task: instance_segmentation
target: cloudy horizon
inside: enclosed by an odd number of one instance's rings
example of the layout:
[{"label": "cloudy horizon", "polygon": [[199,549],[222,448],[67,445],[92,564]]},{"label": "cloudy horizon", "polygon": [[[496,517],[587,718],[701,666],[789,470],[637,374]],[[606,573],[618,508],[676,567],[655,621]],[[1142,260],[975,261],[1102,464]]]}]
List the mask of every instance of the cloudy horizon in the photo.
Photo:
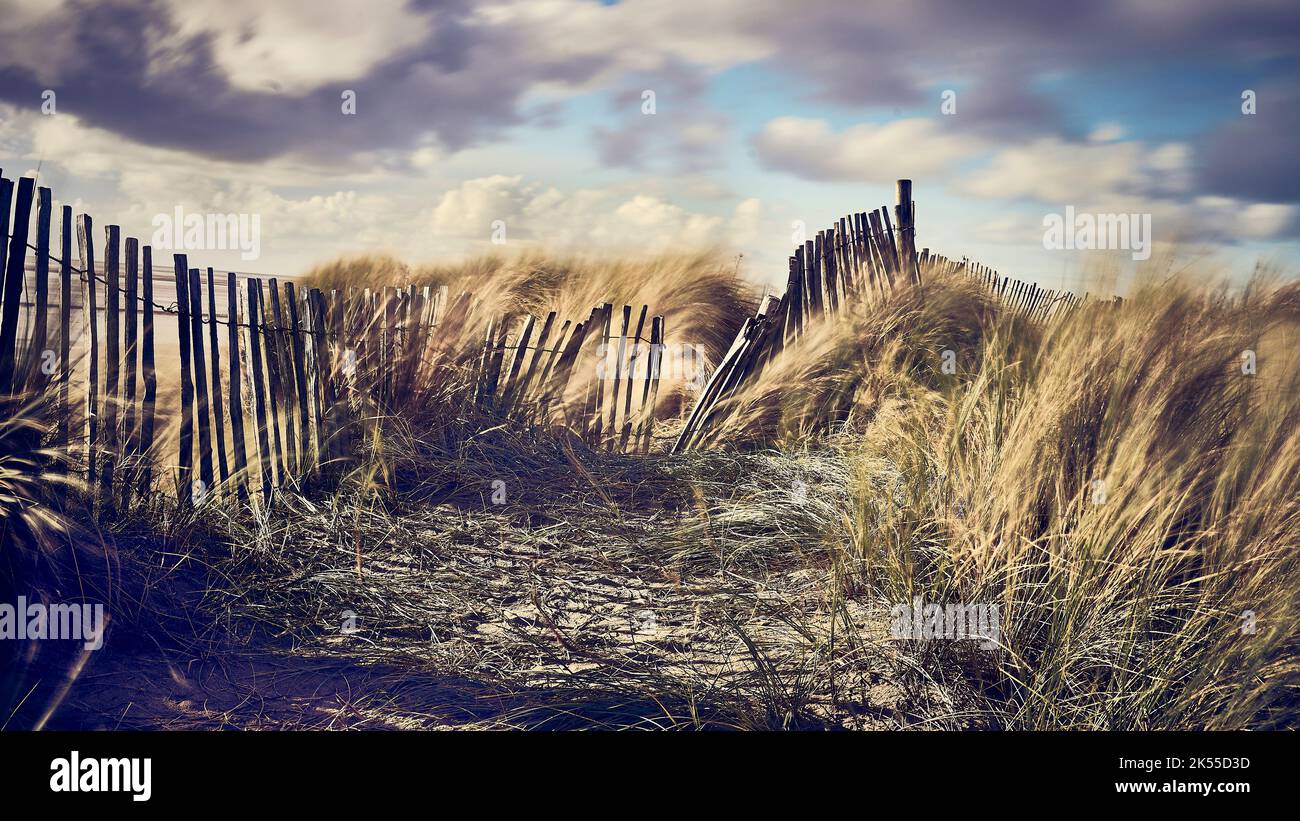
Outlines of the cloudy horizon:
[{"label": "cloudy horizon", "polygon": [[1155,242],[1208,249],[1241,271],[1263,258],[1293,269],[1300,256],[1300,168],[1290,147],[1300,121],[1300,30],[1287,2],[1106,2],[1057,7],[1012,2],[887,4],[735,2],[547,0],[543,2],[253,2],[249,0],[10,0],[0,20],[0,162],[7,177],[38,172],[57,197],[148,242],[157,215],[184,212],[258,214],[262,255],[250,263],[234,252],[202,252],[201,263],[286,275],[342,255],[384,251],[416,263],[492,251],[503,227],[507,249],[535,245],[578,251],[643,252],[711,246],[744,256],[743,270],[757,282],[781,283],[796,222],[816,231],[844,213],[892,202],[895,178],[915,180],[919,244],[1052,287],[1077,287],[1085,255],[1044,249],[1044,217],[1066,210],[1150,215]]}]

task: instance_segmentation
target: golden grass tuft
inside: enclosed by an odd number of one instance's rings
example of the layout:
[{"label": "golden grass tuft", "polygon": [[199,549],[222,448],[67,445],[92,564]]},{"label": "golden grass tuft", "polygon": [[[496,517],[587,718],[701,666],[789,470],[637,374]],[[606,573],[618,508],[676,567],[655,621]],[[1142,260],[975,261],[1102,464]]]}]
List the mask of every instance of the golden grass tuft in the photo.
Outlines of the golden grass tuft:
[{"label": "golden grass tuft", "polygon": [[531,313],[540,317],[554,309],[558,320],[584,321],[593,306],[608,302],[614,305],[649,306],[651,314],[665,316],[666,344],[691,343],[703,345],[714,363],[728,348],[743,319],[758,307],[756,289],[739,275],[735,262],[714,250],[643,257],[610,257],[594,255],[557,255],[535,250],[512,254],[487,255],[448,265],[437,264],[409,267],[384,254],[345,258],[313,269],[304,275],[304,287],[337,288],[375,288],[387,285],[447,286],[453,297],[460,291],[474,292],[484,316]]},{"label": "golden grass tuft", "polygon": [[[848,577],[879,591],[887,602],[996,603],[1001,607],[1002,645],[998,652],[960,656],[953,642],[908,642],[917,666],[933,672],[955,663],[1000,728],[1219,729],[1291,725],[1300,672],[1295,629],[1300,573],[1300,386],[1291,358],[1300,323],[1300,285],[1275,287],[1256,280],[1241,294],[1199,284],[1188,275],[1145,279],[1120,309],[1096,304],[1038,335],[999,319],[962,344],[929,332],[926,344],[957,344],[959,373],[936,376],[923,367],[895,377],[890,401],[862,428]],[[1257,352],[1258,373],[1243,373],[1243,351]],[[931,360],[929,350],[909,361]]]}]

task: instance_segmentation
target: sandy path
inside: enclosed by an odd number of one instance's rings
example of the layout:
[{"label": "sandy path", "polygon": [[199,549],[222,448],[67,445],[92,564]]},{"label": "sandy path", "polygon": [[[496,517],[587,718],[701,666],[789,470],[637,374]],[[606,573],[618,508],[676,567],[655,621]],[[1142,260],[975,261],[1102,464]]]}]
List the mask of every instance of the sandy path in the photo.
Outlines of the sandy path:
[{"label": "sandy path", "polygon": [[[701,542],[698,529],[680,527],[694,513],[658,510],[632,517],[561,496],[541,516],[505,507],[472,511],[449,504],[416,505],[398,514],[302,505],[290,528],[270,530],[240,561],[256,567],[257,587],[223,594],[238,622],[259,626],[246,646],[202,654],[163,653],[99,662],[78,684],[70,704],[76,722],[94,714],[99,725],[129,727],[270,727],[439,728],[463,727],[897,726],[899,690],[887,681],[880,614],[850,601],[844,612],[860,626],[854,641],[831,646],[824,596],[826,571],[762,551],[738,551]],[[362,532],[362,573],[356,571],[357,528]]]}]

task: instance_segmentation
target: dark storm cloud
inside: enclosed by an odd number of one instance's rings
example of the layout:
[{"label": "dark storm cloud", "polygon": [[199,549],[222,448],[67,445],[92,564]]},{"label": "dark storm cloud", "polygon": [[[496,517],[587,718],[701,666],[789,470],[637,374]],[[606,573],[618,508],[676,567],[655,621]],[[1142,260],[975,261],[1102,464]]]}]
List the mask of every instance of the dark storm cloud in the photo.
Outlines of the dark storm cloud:
[{"label": "dark storm cloud", "polygon": [[[224,159],[257,161],[293,150],[322,158],[342,158],[358,152],[411,145],[420,134],[431,131],[451,150],[494,136],[502,129],[526,119],[519,106],[521,95],[537,81],[579,82],[603,68],[604,59],[589,57],[555,60],[542,65],[524,65],[513,55],[521,53],[527,33],[500,26],[487,30],[470,23],[466,3],[418,3],[416,7],[433,11],[432,33],[424,43],[372,68],[364,77],[327,84],[305,94],[280,93],[277,88],[250,90],[232,85],[215,61],[209,35],[189,37],[160,57],[154,46],[179,36],[164,7],[153,0],[112,0],[67,10],[62,22],[72,28],[73,47],[52,85],[24,66],[0,64],[0,99],[31,110],[40,106],[42,90],[52,87],[57,93],[59,112],[73,113],[89,125],[107,129],[142,143],[182,149]],[[343,88],[357,92],[357,115],[343,116],[340,110]],[[24,32],[9,32],[5,36],[22,37]]]},{"label": "dark storm cloud", "polygon": [[[1023,76],[994,67],[982,71],[973,84],[960,90],[956,97],[956,116],[938,118],[937,123],[951,130],[998,136],[1026,138],[1047,132],[1068,133],[1069,128],[1060,102],[1046,95],[1030,91]],[[928,101],[934,111],[940,111],[941,97],[932,94]]]},{"label": "dark storm cloud", "polygon": [[1297,148],[1297,138],[1300,133],[1300,87],[1280,88],[1256,88],[1256,114],[1242,114],[1207,137],[1197,150],[1196,161],[1199,182],[1204,192],[1259,202],[1286,203],[1300,202],[1300,152]]},{"label": "dark storm cloud", "polygon": [[852,106],[939,106],[933,90],[968,82],[969,88],[958,97],[961,118],[948,124],[1012,136],[1049,132],[1068,134],[1060,102],[1035,89],[1035,81],[1050,73],[1169,64],[1174,71],[1179,61],[1238,65],[1300,54],[1300,17],[1292,0],[1227,3],[1216,0],[1185,0],[1163,4],[1146,0],[1063,3],[1035,0],[918,0],[909,3],[801,5],[798,11],[759,23],[779,43],[772,62],[815,83],[818,98]]},{"label": "dark storm cloud", "polygon": [[[710,133],[722,134],[730,127],[729,120],[714,111],[706,98],[709,87],[707,74],[675,57],[653,72],[632,72],[622,79],[619,88],[608,95],[608,110],[612,127],[595,125],[588,132],[598,160],[604,166],[640,170],[649,166],[651,157],[662,160],[658,169],[676,173],[689,173],[707,170],[719,162],[720,141],[701,137]],[[653,109],[647,113],[647,92],[653,92]]]},{"label": "dark storm cloud", "polygon": [[597,126],[591,129],[591,139],[599,160],[604,166],[638,169],[642,166],[644,155],[646,131],[635,127],[629,127],[613,130]]},{"label": "dark storm cloud", "polygon": [[[659,81],[684,88],[683,100],[700,94],[709,72],[668,49],[677,29],[647,31],[637,44],[615,38],[603,53],[590,28],[573,31],[583,48],[567,49],[564,18],[541,31],[497,16],[491,24],[473,13],[473,0],[412,0],[410,7],[432,15],[431,33],[419,45],[399,51],[360,76],[299,93],[234,86],[217,63],[210,34],[181,38],[162,0],[110,0],[72,3],[61,12],[60,29],[69,29],[74,46],[57,57],[59,109],[139,142],[174,147],[222,158],[254,161],[293,151],[339,161],[363,151],[408,147],[432,131],[449,150],[495,138],[511,126],[539,117],[539,109],[523,107],[524,94],[540,81],[579,86],[619,63],[629,50],[644,50],[637,65],[661,64]],[[814,97],[847,106],[938,107],[937,89],[959,86],[958,117],[944,124],[1014,141],[1052,132],[1072,137],[1061,113],[1069,104],[1034,87],[1046,73],[1194,61],[1201,65],[1238,65],[1300,54],[1300,20],[1292,0],[1228,3],[1213,0],[1047,3],[1036,0],[916,0],[910,3],[807,0],[798,4],[730,0],[736,12],[718,38],[745,36],[769,46],[765,65],[809,81]],[[0,27],[0,99],[34,110],[47,83],[29,67],[4,62],[13,42],[36,34]],[[633,164],[640,152],[626,122],[593,133],[606,163]],[[611,34],[645,23],[644,7],[619,4],[599,11]],[[1221,190],[1233,185],[1224,166],[1236,138],[1229,132],[1209,155],[1207,175]],[[340,93],[346,87],[358,92],[357,117],[339,116]],[[675,9],[683,38],[690,34],[691,6],[682,0]],[[682,102],[659,96],[661,114]],[[357,26],[366,26],[364,3],[358,2]],[[652,88],[622,80],[619,89]],[[157,45],[171,44],[160,58]]]}]

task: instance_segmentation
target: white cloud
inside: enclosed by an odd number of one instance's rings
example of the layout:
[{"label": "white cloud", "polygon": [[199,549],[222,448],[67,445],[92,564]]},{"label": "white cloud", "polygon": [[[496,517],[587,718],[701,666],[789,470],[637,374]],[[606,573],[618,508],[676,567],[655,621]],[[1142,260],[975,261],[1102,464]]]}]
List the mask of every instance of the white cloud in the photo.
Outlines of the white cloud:
[{"label": "white cloud", "polygon": [[1100,143],[1113,142],[1123,137],[1125,132],[1122,126],[1117,123],[1101,123],[1088,136],[1089,142]]},{"label": "white cloud", "polygon": [[4,64],[27,68],[42,82],[56,83],[60,76],[60,70],[75,53],[75,28],[65,24],[66,0],[6,0],[3,11],[0,15],[0,40],[4,47]]},{"label": "white cloud", "polygon": [[495,220],[505,222],[507,242],[521,241],[556,248],[645,251],[734,245],[738,229],[754,231],[751,224],[759,205],[756,200],[741,202],[731,222],[725,217],[691,211],[652,194],[601,188],[581,189],[568,193],[514,176],[499,175],[468,180],[444,193],[432,210],[429,223],[442,250],[459,251],[490,243]]},{"label": "white cloud", "polygon": [[405,198],[356,190],[371,181],[365,177],[323,178],[315,167],[296,165],[291,158],[258,166],[254,174],[247,165],[205,159],[180,151],[141,145],[101,129],[85,127],[74,115],[49,116],[6,111],[0,139],[12,128],[30,135],[30,144],[18,152],[33,166],[42,159],[41,184],[52,185],[54,196],[93,216],[98,225],[120,224],[125,234],[150,242],[155,215],[179,208],[188,213],[238,213],[258,215],[261,228],[262,258],[252,263],[238,259],[237,252],[198,252],[194,262],[243,270],[294,272],[309,260],[345,252],[400,246],[405,238],[422,234],[419,210]]},{"label": "white cloud", "polygon": [[956,164],[978,152],[984,144],[979,138],[947,132],[930,120],[918,118],[899,120],[883,124],[858,124],[836,134],[825,120],[784,117],[771,120],[753,140],[759,161],[767,168],[787,171],[808,179],[823,181],[860,181],[886,183],[899,178],[927,178],[945,173]]},{"label": "white cloud", "polygon": [[413,9],[405,0],[368,0],[362,5],[334,0],[167,0],[180,38],[210,34],[215,61],[235,87],[251,90],[278,89],[288,93],[302,93],[329,83],[362,76],[378,63],[424,41],[432,29],[430,17]]},{"label": "white cloud", "polygon": [[513,27],[530,32],[526,40],[518,44],[529,64],[546,65],[585,59],[604,64],[605,69],[586,79],[586,88],[624,71],[656,71],[671,65],[690,64],[716,71],[770,56],[780,48],[780,40],[767,30],[789,12],[776,0],[730,0],[708,3],[664,2],[660,0],[626,0],[610,7],[583,0],[550,0],[534,3],[504,2],[488,3],[476,11],[477,18],[490,26]]},{"label": "white cloud", "polygon": [[1190,151],[1182,144],[1166,144],[1151,148],[1140,142],[1090,143],[1081,144],[1050,137],[1000,151],[985,165],[959,181],[955,187],[961,193],[980,197],[1005,199],[1028,198],[1048,203],[1095,204],[1153,192],[1174,193],[1184,190],[1188,182]]},{"label": "white cloud", "polygon": [[1271,239],[1280,237],[1296,222],[1297,210],[1295,205],[1256,203],[1247,206],[1239,211],[1233,223],[1239,236],[1250,239]]},{"label": "white cloud", "polygon": [[750,198],[740,202],[736,207],[729,225],[728,231],[732,245],[737,248],[742,249],[752,248],[760,240],[765,214],[762,202],[756,198]]},{"label": "white cloud", "polygon": [[435,236],[459,239],[490,240],[494,221],[504,221],[507,226],[507,236],[520,230],[517,224],[525,206],[534,195],[523,185],[522,176],[495,175],[466,181],[456,188],[444,193],[432,213],[431,226]]}]

